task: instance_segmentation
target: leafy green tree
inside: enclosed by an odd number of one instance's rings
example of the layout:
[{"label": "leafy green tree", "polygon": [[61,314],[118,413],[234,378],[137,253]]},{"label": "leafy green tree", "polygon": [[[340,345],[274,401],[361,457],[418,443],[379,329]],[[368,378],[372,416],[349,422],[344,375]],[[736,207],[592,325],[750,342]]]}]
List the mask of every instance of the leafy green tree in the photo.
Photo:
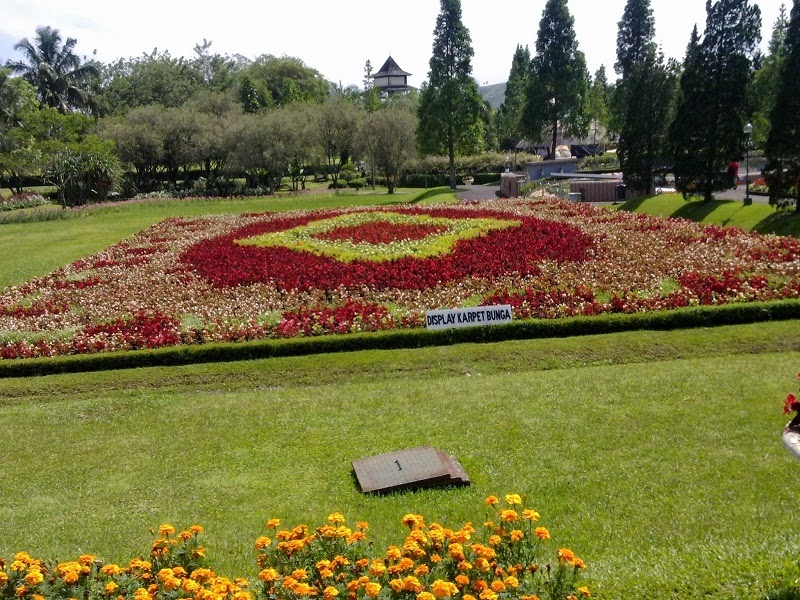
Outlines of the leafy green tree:
[{"label": "leafy green tree", "polygon": [[133,108],[155,104],[167,107],[178,107],[182,105],[204,87],[203,76],[191,61],[182,58],[173,58],[168,51],[159,53],[155,48],[152,53],[135,58],[120,59],[104,68],[102,88],[97,100],[99,110],[102,115],[122,115]]},{"label": "leafy green tree", "polygon": [[282,179],[289,169],[291,160],[287,144],[293,123],[282,109],[251,114],[242,115],[230,132],[229,166],[245,172],[249,185],[266,188],[271,195],[280,187]]},{"label": "leafy green tree", "polygon": [[548,129],[552,135],[551,156],[555,156],[560,125],[566,130],[581,135],[586,133],[588,123],[585,110],[585,98],[588,86],[588,78],[585,57],[579,49],[574,27],[574,19],[569,11],[566,0],[547,0],[540,23],[536,43],[536,55],[532,61],[532,69],[523,118],[523,125],[526,132],[532,139],[542,139]]},{"label": "leafy green tree", "polygon": [[101,67],[95,60],[83,61],[74,51],[78,40],[69,37],[63,42],[59,30],[46,26],[36,28],[36,36],[32,41],[25,37],[14,45],[14,49],[23,53],[24,59],[15,61],[10,60],[5,64],[13,72],[19,74],[36,88],[38,98],[42,105],[54,108],[63,114],[73,110],[87,111],[93,109],[93,92]]},{"label": "leafy green tree", "polygon": [[203,90],[197,94],[183,106],[182,110],[194,116],[198,123],[199,129],[194,139],[194,146],[195,154],[192,162],[202,165],[207,179],[219,177],[224,167],[227,156],[225,141],[229,129],[235,116],[241,113],[241,107],[231,93],[209,90]]},{"label": "leafy green tree", "polygon": [[32,85],[20,78],[8,77],[8,70],[0,70],[0,173],[7,176],[10,187],[17,193],[22,193],[22,178],[27,174],[36,172],[39,166],[41,153],[36,144],[35,132],[31,123],[38,110],[38,102],[35,89]]},{"label": "leafy green tree", "polygon": [[609,104],[609,86],[605,71],[605,67],[601,65],[596,72],[587,93],[586,102],[586,115],[589,120],[593,144],[598,144],[598,132],[602,136],[601,141],[605,138],[609,129],[611,121]]},{"label": "leafy green tree", "polygon": [[622,19],[619,23],[616,66],[621,76],[616,88],[616,122],[620,137],[618,147],[618,154],[625,183],[634,191],[646,193],[652,191],[654,180],[654,171],[659,161],[664,162],[667,156],[667,133],[676,85],[676,65],[666,63],[662,54],[658,51],[654,41],[655,31],[652,11],[649,0],[628,0]]},{"label": "leafy green tree", "polygon": [[735,184],[726,173],[727,165],[742,156],[746,137],[742,130],[752,111],[747,99],[752,77],[753,60],[760,40],[761,17],[759,7],[749,5],[748,0],[719,0],[713,4],[708,0],[706,28],[701,42],[695,29],[684,65],[676,116],[671,126],[670,137],[673,155],[676,186],[683,194],[702,194],[705,201],[711,201],[714,191],[729,188]]},{"label": "leafy green tree", "polygon": [[761,59],[761,66],[755,74],[753,85],[752,98],[755,105],[755,110],[752,120],[753,128],[752,139],[756,147],[764,147],[769,134],[771,113],[775,105],[780,83],[781,74],[787,51],[786,42],[789,21],[786,11],[785,5],[781,5],[779,15],[775,22],[766,57]]},{"label": "leafy green tree", "polygon": [[794,0],[785,40],[785,58],[782,64],[780,82],[775,105],[771,115],[771,127],[766,149],[768,160],[767,168],[771,202],[794,195],[796,211],[800,212],[800,0]]},{"label": "leafy green tree", "polygon": [[522,137],[522,115],[525,104],[531,68],[531,59],[529,49],[518,44],[513,57],[505,92],[504,101],[498,110],[497,117],[497,129],[502,145],[506,147],[513,147]]},{"label": "leafy green tree", "polygon": [[364,87],[363,98],[363,104],[365,109],[368,113],[372,113],[380,108],[381,103],[378,91],[374,86],[373,73],[373,67],[371,61],[368,59],[365,64],[364,71],[364,76],[363,83]]},{"label": "leafy green tree", "polygon": [[484,121],[482,117],[483,104],[477,84],[472,76],[471,58],[474,54],[468,29],[462,24],[461,0],[440,0],[440,12],[436,21],[432,54],[429,64],[428,82],[421,88],[417,137],[420,150],[423,154],[447,155],[449,159],[450,187],[456,189],[455,154],[469,154],[483,149]]},{"label": "leafy green tree", "polygon": [[298,58],[285,56],[277,57],[270,55],[262,55],[243,69],[240,74],[238,88],[238,96],[246,112],[256,112],[260,110],[282,106],[297,102],[323,102],[329,95],[330,85],[318,71],[307,66]]},{"label": "leafy green tree", "polygon": [[326,162],[325,170],[326,175],[330,175],[335,187],[342,164],[346,164],[353,149],[361,113],[355,105],[338,96],[332,96],[325,102],[313,107],[312,118],[315,128],[316,144],[324,158]]},{"label": "leafy green tree", "polygon": [[392,104],[383,109],[374,112],[368,115],[361,125],[359,132],[359,139],[361,143],[361,150],[369,157],[370,163],[374,163],[385,178],[389,195],[394,193],[397,180],[402,172],[405,165],[415,154],[417,119],[416,114],[401,104]]}]

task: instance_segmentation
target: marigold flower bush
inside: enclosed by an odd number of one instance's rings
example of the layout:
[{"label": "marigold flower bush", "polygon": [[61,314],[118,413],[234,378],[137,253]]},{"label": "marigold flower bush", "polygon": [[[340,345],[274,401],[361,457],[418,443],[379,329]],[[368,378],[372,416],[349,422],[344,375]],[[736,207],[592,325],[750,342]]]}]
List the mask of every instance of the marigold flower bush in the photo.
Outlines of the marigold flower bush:
[{"label": "marigold flower bush", "polygon": [[504,200],[437,206],[351,208],[168,219],[93,256],[72,263],[43,278],[5,289],[0,296],[0,358],[9,359],[202,343],[423,327],[425,310],[502,303],[512,305],[515,318],[552,318],[664,310],[695,305],[709,305],[800,297],[800,240],[614,211],[586,205],[544,199],[535,201]]},{"label": "marigold flower bush", "polygon": [[539,513],[524,506],[524,499],[517,494],[508,494],[503,503],[493,496],[485,499],[491,515],[477,530],[470,522],[455,530],[436,523],[426,524],[423,515],[409,514],[401,519],[409,531],[401,545],[391,545],[381,554],[367,538],[368,523],[359,522],[351,529],[341,513],[331,513],[324,524],[313,529],[304,524],[282,530],[279,518],[267,521],[268,535],[258,537],[254,544],[259,572],[252,586],[245,578],[229,579],[216,574],[207,564],[206,551],[198,538],[204,529],[196,525],[178,533],[171,524],[161,524],[147,559],[134,558],[126,565],[107,563],[89,553],[67,562],[46,562],[19,551],[10,563],[0,559],[0,598],[24,600],[83,599],[145,600],[190,598],[197,600],[302,600],[313,597],[322,600],[430,600],[454,598],[465,600],[501,600],[573,599],[592,596],[587,586],[578,586],[586,564],[568,548],[550,549],[550,532],[538,523]]}]

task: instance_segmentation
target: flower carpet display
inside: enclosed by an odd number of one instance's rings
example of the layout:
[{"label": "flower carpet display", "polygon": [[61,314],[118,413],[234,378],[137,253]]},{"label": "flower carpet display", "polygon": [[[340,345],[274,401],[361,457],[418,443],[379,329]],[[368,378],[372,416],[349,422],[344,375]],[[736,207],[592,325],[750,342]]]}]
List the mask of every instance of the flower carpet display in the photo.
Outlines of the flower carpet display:
[{"label": "flower carpet display", "polygon": [[575,600],[592,595],[588,587],[579,583],[585,563],[568,548],[549,549],[550,530],[538,524],[539,513],[524,506],[524,500],[517,494],[507,494],[503,506],[495,495],[485,499],[491,515],[478,529],[468,522],[455,531],[433,522],[426,526],[423,515],[409,514],[401,519],[409,531],[401,545],[391,545],[381,554],[367,538],[368,523],[359,522],[351,529],[341,513],[331,513],[323,525],[312,529],[303,524],[284,530],[277,518],[267,521],[269,535],[258,537],[254,544],[258,569],[257,581],[219,576],[208,565],[206,548],[198,541],[203,528],[196,525],[178,533],[171,524],[161,524],[147,559],[134,558],[126,565],[108,563],[91,554],[83,554],[74,561],[44,562],[21,550],[9,563],[0,558],[0,599],[43,600],[75,598],[125,600],[195,599],[200,600],[336,600],[442,600],[451,598],[465,600]]},{"label": "flower carpet display", "polygon": [[75,262],[43,278],[4,290],[0,297],[0,358],[47,356],[201,343],[423,327],[425,310],[509,303],[516,318],[553,318],[621,312],[665,310],[687,306],[800,297],[800,242],[794,239],[637,215],[554,200],[496,201],[475,204],[337,209],[168,219],[91,257]]}]

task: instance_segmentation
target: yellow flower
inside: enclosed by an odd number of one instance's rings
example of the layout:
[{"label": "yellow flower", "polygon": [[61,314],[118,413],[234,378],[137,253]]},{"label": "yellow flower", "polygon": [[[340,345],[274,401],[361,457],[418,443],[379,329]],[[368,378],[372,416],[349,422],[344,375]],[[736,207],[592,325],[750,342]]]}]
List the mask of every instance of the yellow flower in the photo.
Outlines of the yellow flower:
[{"label": "yellow flower", "polygon": [[586,586],[582,586],[578,588],[578,592],[584,597],[591,597],[590,589]]},{"label": "yellow flower", "polygon": [[343,514],[338,512],[330,514],[327,518],[327,521],[334,524],[341,524],[345,522],[345,518]]},{"label": "yellow flower", "polygon": [[291,589],[297,595],[302,597],[315,595],[317,592],[316,588],[306,583],[299,583]]},{"label": "yellow flower", "polygon": [[67,571],[63,577],[64,582],[68,584],[72,584],[76,583],[79,579],[79,573],[75,571]]},{"label": "yellow flower", "polygon": [[557,556],[560,561],[567,562],[571,562],[574,558],[574,552],[567,548],[560,548],[557,552]]},{"label": "yellow flower", "polygon": [[88,554],[84,554],[79,557],[77,562],[81,565],[83,566],[87,566],[89,565],[95,560],[96,556]]},{"label": "yellow flower", "polygon": [[0,585],[4,584],[8,581],[9,577],[7,573],[3,571],[0,571]]},{"label": "yellow flower", "polygon": [[463,594],[462,600],[475,600],[477,599],[473,596],[469,594],[465,594],[464,596]]},{"label": "yellow flower", "polygon": [[466,575],[460,574],[455,577],[455,583],[459,586],[463,587],[468,585],[470,583],[470,579]]},{"label": "yellow flower", "polygon": [[535,528],[534,533],[540,540],[545,540],[550,539],[550,534],[548,530],[544,527],[539,527]]},{"label": "yellow flower", "polygon": [[490,570],[490,564],[487,559],[481,557],[475,560],[475,568],[479,570],[484,572]]},{"label": "yellow flower", "polygon": [[539,513],[534,510],[528,509],[522,510],[522,518],[527,520],[536,521],[538,520],[540,516]]},{"label": "yellow flower", "polygon": [[202,526],[198,525],[194,525],[190,526],[189,531],[194,534],[199,534],[203,532],[204,530]]},{"label": "yellow flower", "polygon": [[585,569],[586,565],[584,561],[580,558],[579,557],[575,557],[572,562],[573,567],[576,569]]},{"label": "yellow flower", "polygon": [[458,569],[463,572],[471,570],[473,566],[472,564],[465,560],[463,560],[458,563]]},{"label": "yellow flower", "polygon": [[[280,578],[280,574],[275,569],[271,568],[267,568],[262,570],[259,574],[259,579],[264,582],[273,582]],[[194,572],[193,575],[194,578]]]},{"label": "yellow flower", "polygon": [[395,578],[391,580],[389,584],[392,589],[395,593],[400,593],[404,588],[404,583],[402,579]]},{"label": "yellow flower", "polygon": [[370,567],[370,574],[375,577],[379,577],[383,575],[386,571],[386,567],[383,561],[379,559],[375,559],[372,563]]},{"label": "yellow flower", "polygon": [[159,526],[158,531],[160,535],[166,537],[175,533],[175,528],[171,524],[167,523]]},{"label": "yellow flower", "polygon": [[411,576],[407,576],[403,581],[403,589],[410,592],[419,593],[425,588],[416,577]]},{"label": "yellow flower", "polygon": [[255,549],[262,549],[270,545],[271,541],[269,537],[264,536],[260,536],[256,541],[254,545]]},{"label": "yellow flower", "polygon": [[100,570],[101,574],[108,576],[115,576],[121,573],[122,569],[118,565],[114,564],[108,564],[103,566]]},{"label": "yellow flower", "polygon": [[486,588],[481,592],[479,596],[480,600],[498,600],[498,596],[495,592],[488,588]]},{"label": "yellow flower", "polygon": [[521,505],[522,503],[521,497],[517,494],[509,494],[505,496],[505,500],[507,504],[512,505]]},{"label": "yellow flower", "polygon": [[516,588],[519,586],[519,581],[516,577],[512,576],[509,576],[505,578],[504,582],[507,587]]},{"label": "yellow flower", "polygon": [[368,522],[364,521],[360,521],[356,523],[357,530],[358,529],[364,531],[369,528]]},{"label": "yellow flower", "polygon": [[172,577],[164,581],[164,588],[168,591],[176,590],[182,586],[182,583],[180,579]]},{"label": "yellow flower", "polygon": [[393,561],[399,561],[402,555],[401,551],[398,547],[394,546],[390,546],[387,550],[386,555],[388,560]]},{"label": "yellow flower", "polygon": [[429,592],[421,592],[416,596],[417,600],[435,600],[435,596]]},{"label": "yellow flower", "polygon": [[518,542],[524,538],[524,533],[520,530],[513,530],[509,535],[511,542],[515,542],[514,543]]},{"label": "yellow flower", "polygon": [[136,589],[134,593],[134,600],[150,600],[150,595],[146,588],[141,588]]},{"label": "yellow flower", "polygon": [[520,597],[520,600],[540,600],[540,599],[537,595],[533,594],[535,595],[525,595]]},{"label": "yellow flower", "polygon": [[[26,584],[31,587],[35,586],[39,584],[44,580],[44,576],[40,571],[36,570],[32,570],[27,573],[24,579]],[[77,574],[76,579],[77,581]]]},{"label": "yellow flower", "polygon": [[488,505],[494,506],[494,505],[498,504],[499,500],[497,497],[492,495],[493,496],[490,496],[485,499],[485,503]]},{"label": "yellow flower", "polygon": [[493,592],[500,593],[504,591],[505,591],[506,587],[502,580],[496,579],[498,580],[493,580],[490,586]]},{"label": "yellow flower", "polygon": [[491,546],[497,546],[502,543],[502,538],[498,535],[491,535],[488,540],[488,544]]},{"label": "yellow flower", "polygon": [[427,565],[423,564],[419,566],[414,570],[414,575],[419,576],[424,576],[428,574],[430,570],[429,569]]},{"label": "yellow flower", "polygon": [[272,529],[276,529],[281,523],[280,519],[275,518],[271,518],[273,519],[268,520],[266,526],[268,528]]},{"label": "yellow flower", "polygon": [[381,589],[381,585],[376,582],[370,582],[365,585],[365,593],[369,598],[373,599],[377,597]]}]

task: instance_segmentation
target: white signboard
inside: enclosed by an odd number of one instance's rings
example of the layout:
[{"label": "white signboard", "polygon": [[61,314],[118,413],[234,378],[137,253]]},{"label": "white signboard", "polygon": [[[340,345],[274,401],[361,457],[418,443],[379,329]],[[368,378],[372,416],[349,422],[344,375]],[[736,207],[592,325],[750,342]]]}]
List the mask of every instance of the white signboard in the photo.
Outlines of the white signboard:
[{"label": "white signboard", "polygon": [[426,325],[428,330],[445,329],[451,328],[494,325],[512,322],[512,309],[510,305],[498,305],[464,308],[426,311]]}]

